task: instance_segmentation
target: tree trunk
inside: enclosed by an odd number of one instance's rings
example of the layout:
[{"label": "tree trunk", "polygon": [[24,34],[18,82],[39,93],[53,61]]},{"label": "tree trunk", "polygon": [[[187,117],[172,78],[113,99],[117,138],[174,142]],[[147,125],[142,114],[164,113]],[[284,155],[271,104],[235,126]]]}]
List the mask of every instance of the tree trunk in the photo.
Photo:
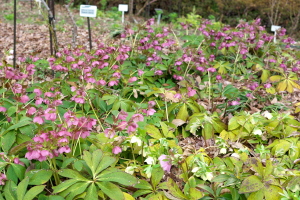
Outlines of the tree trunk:
[{"label": "tree trunk", "polygon": [[130,22],[134,22],[133,14],[133,10],[134,0],[129,0],[129,20]]}]

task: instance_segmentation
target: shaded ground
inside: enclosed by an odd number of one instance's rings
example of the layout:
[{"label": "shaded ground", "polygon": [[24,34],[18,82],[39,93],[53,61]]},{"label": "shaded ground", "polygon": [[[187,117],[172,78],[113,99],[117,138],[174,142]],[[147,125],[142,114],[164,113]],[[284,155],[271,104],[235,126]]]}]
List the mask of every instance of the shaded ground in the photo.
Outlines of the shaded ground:
[{"label": "shaded ground", "polygon": [[[30,1],[18,1],[17,6],[17,57],[34,53],[36,56],[44,58],[48,57],[50,53],[49,30],[45,19],[39,13],[37,5],[33,2],[33,8],[31,12]],[[0,4],[1,15],[0,18],[0,61],[8,51],[13,49],[13,2],[7,3],[3,0]],[[72,24],[67,12],[66,8],[60,5],[56,5],[55,11],[56,17],[56,21],[57,37],[59,49],[72,44]],[[107,29],[117,22],[112,19],[108,19],[104,20],[99,18],[91,18],[92,39],[93,41],[98,40],[105,40],[105,37],[109,37]],[[79,10],[72,10],[75,20],[78,25],[77,45],[89,46],[87,23],[86,18],[79,16]],[[114,25],[117,27],[121,27],[120,23]]]}]

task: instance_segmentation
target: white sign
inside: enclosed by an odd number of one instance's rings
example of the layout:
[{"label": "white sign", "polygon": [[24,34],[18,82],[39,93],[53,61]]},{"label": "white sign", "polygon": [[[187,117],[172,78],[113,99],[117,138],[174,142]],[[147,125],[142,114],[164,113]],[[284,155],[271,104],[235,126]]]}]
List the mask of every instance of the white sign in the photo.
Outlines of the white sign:
[{"label": "white sign", "polygon": [[280,26],[272,25],[271,27],[271,31],[274,32],[275,32],[282,27]]},{"label": "white sign", "polygon": [[80,16],[83,17],[96,17],[97,15],[97,6],[85,5],[81,5],[80,8]]},{"label": "white sign", "polygon": [[128,11],[128,4],[119,4],[118,9],[119,11],[126,12]]},{"label": "white sign", "polygon": [[163,12],[163,10],[158,8],[155,8],[155,10],[158,15],[157,24],[160,24],[161,15]]}]

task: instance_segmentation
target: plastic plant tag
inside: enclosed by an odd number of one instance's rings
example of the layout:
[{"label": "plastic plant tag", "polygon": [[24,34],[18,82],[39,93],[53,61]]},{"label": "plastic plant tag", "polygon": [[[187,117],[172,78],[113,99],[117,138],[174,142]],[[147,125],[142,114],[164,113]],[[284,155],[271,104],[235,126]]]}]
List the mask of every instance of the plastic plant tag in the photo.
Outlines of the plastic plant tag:
[{"label": "plastic plant tag", "polygon": [[97,15],[97,6],[87,5],[81,5],[80,8],[80,16],[83,17],[96,17]]},{"label": "plastic plant tag", "polygon": [[128,11],[128,4],[119,4],[118,9],[119,11],[126,12]]},{"label": "plastic plant tag", "polygon": [[281,26],[272,25],[271,27],[271,31],[274,32],[281,28]]}]

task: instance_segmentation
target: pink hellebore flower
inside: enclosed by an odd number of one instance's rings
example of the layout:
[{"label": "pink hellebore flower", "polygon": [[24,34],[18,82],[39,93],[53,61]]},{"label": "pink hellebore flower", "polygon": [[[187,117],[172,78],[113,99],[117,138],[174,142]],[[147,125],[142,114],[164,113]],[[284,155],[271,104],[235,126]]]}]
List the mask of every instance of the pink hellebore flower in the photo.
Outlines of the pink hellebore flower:
[{"label": "pink hellebore flower", "polygon": [[187,95],[190,97],[194,96],[196,94],[196,90],[189,88],[188,87],[188,91]]},{"label": "pink hellebore flower", "polygon": [[8,110],[4,107],[0,107],[0,112],[6,112]]},{"label": "pink hellebore flower", "polygon": [[160,164],[164,171],[169,172],[170,172],[171,166],[172,166],[170,158],[166,155],[162,154],[164,155],[161,155],[158,159]]},{"label": "pink hellebore flower", "polygon": [[24,95],[20,97],[20,101],[21,103],[25,103],[29,101],[29,97],[26,95]]},{"label": "pink hellebore flower", "polygon": [[109,85],[110,87],[116,85],[118,85],[118,82],[116,81],[111,81],[108,83],[108,87]]},{"label": "pink hellebore flower", "polygon": [[222,80],[222,76],[221,75],[217,75],[216,78],[216,80]]},{"label": "pink hellebore flower", "polygon": [[16,164],[18,164],[24,166],[24,163],[19,160],[19,158],[14,158],[13,162]]},{"label": "pink hellebore flower", "polygon": [[126,120],[127,116],[128,116],[128,113],[122,110],[121,110],[117,118],[120,120]]},{"label": "pink hellebore flower", "polygon": [[207,71],[209,72],[213,72],[211,73],[216,72],[216,68],[210,67],[212,68],[208,68]]},{"label": "pink hellebore flower", "polygon": [[46,109],[44,113],[46,114],[44,116],[46,120],[48,120],[55,121],[57,117],[56,113],[56,109],[51,108],[47,108],[49,109]]},{"label": "pink hellebore flower", "polygon": [[144,121],[144,116],[141,114],[134,114],[131,119],[132,119],[132,121],[136,123],[136,122],[143,121]]},{"label": "pink hellebore flower", "polygon": [[34,123],[43,124],[44,122],[43,118],[41,116],[37,116],[33,118],[33,121]]},{"label": "pink hellebore flower", "polygon": [[271,83],[267,83],[263,85],[265,86],[264,87],[267,89],[271,87],[272,86]]},{"label": "pink hellebore flower", "polygon": [[112,151],[113,154],[118,154],[122,152],[122,149],[118,146],[117,146],[113,148]]},{"label": "pink hellebore flower", "polygon": [[115,132],[112,128],[108,128],[104,130],[105,136],[109,138],[113,138],[115,136]]},{"label": "pink hellebore flower", "polygon": [[131,77],[130,79],[129,77],[128,83],[130,83],[134,82],[138,80],[137,77]]},{"label": "pink hellebore flower", "polygon": [[64,147],[60,147],[58,150],[58,151],[60,154],[65,153],[69,153],[71,150],[69,146],[62,146]]},{"label": "pink hellebore flower", "polygon": [[137,124],[133,122],[134,123],[129,124],[127,130],[129,133],[135,132],[138,127],[138,124]]},{"label": "pink hellebore flower", "polygon": [[241,104],[238,102],[240,101],[231,101],[230,104],[231,105],[233,106]]},{"label": "pink hellebore flower", "polygon": [[120,131],[124,130],[127,126],[128,125],[126,121],[121,121],[118,125],[116,129]]},{"label": "pink hellebore flower", "polygon": [[151,108],[152,109],[148,109],[146,112],[147,116],[155,115],[153,114],[157,111],[155,110]]}]

